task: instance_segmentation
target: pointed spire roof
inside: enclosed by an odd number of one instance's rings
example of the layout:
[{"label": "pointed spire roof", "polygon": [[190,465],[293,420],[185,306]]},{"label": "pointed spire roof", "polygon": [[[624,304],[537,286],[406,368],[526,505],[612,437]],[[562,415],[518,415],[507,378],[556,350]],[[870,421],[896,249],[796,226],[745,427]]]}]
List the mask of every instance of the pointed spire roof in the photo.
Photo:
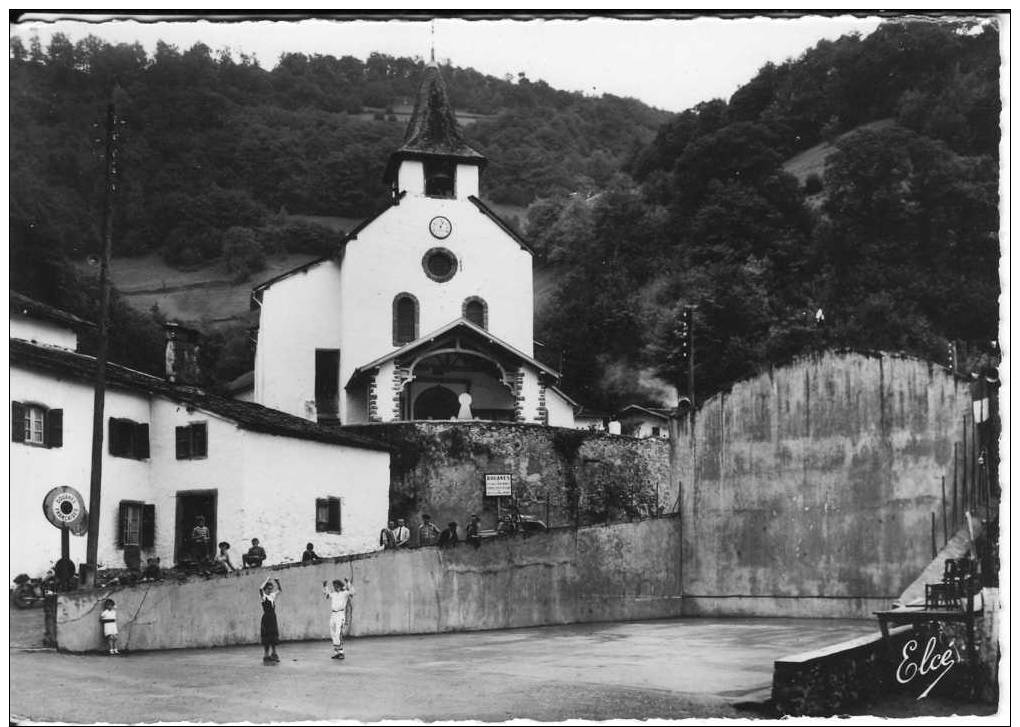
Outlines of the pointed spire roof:
[{"label": "pointed spire roof", "polygon": [[485,157],[467,144],[464,139],[450,102],[446,86],[437,63],[433,60],[425,66],[422,79],[416,96],[414,109],[405,134],[404,143],[391,156],[386,172],[387,181],[392,180],[400,160],[410,158],[439,157],[452,158],[461,163],[469,163],[485,166]]}]

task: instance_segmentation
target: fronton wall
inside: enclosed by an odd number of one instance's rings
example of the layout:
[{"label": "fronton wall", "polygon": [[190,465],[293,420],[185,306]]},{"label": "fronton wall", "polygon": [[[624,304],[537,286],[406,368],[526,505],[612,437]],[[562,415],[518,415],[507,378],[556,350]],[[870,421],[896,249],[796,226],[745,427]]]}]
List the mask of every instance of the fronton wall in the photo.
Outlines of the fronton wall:
[{"label": "fronton wall", "polygon": [[931,516],[934,512],[941,528],[942,476],[947,475],[951,493],[954,442],[961,441],[971,402],[967,383],[926,362],[901,356],[829,353],[812,357],[739,384],[707,402],[697,413],[692,431],[689,420],[681,426],[675,456],[683,493],[685,610],[692,614],[868,616],[875,607],[887,607],[931,559]]}]

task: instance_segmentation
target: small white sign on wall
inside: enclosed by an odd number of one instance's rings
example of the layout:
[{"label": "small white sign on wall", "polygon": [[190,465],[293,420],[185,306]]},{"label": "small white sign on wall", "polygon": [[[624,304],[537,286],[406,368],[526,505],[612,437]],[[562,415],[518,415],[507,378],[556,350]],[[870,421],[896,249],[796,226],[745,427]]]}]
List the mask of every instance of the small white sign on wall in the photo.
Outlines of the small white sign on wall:
[{"label": "small white sign on wall", "polygon": [[485,473],[485,496],[512,496],[512,473]]}]

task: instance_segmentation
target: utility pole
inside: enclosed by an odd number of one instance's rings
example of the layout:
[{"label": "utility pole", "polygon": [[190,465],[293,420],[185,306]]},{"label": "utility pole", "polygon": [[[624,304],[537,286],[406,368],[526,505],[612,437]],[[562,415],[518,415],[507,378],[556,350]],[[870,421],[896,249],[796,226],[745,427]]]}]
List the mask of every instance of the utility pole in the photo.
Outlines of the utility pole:
[{"label": "utility pole", "polygon": [[693,315],[698,306],[688,304],[684,304],[679,328],[680,348],[680,359],[681,367],[679,384],[677,388],[685,393],[688,400],[691,412],[691,421],[693,425],[695,401]]},{"label": "utility pole", "polygon": [[99,529],[101,517],[102,461],[104,438],[104,420],[110,296],[109,269],[112,247],[113,209],[116,187],[117,165],[118,119],[111,90],[111,96],[107,106],[105,136],[105,188],[102,233],[103,237],[100,272],[100,296],[99,337],[94,381],[93,433],[92,440],[88,530],[87,537],[86,562],[80,568],[80,582],[85,587],[94,587],[97,565]]}]

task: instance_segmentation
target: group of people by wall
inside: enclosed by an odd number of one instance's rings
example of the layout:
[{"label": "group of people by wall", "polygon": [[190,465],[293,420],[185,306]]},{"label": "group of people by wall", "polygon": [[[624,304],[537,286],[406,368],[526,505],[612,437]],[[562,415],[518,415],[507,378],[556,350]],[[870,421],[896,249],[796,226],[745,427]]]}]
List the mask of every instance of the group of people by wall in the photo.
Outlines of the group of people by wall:
[{"label": "group of people by wall", "polygon": [[414,537],[404,518],[399,518],[395,521],[391,521],[380,532],[379,545],[385,549],[405,549],[415,547],[430,547],[451,548],[457,546],[462,540],[478,548],[482,540],[479,515],[472,515],[471,520],[466,528],[462,539],[456,521],[450,521],[444,530],[440,530],[428,514],[423,514],[420,523],[415,530]]}]

